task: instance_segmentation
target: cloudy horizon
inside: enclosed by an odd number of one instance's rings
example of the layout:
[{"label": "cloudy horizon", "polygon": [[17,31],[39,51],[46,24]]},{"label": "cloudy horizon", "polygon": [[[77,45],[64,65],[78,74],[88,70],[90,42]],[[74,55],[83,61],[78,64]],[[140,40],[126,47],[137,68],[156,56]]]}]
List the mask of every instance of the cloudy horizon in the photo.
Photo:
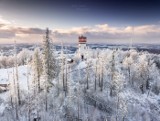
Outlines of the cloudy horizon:
[{"label": "cloudy horizon", "polygon": [[67,3],[63,0],[55,2],[48,0],[46,2],[34,0],[35,1],[28,0],[29,2],[17,0],[0,0],[0,44],[4,44],[13,43],[15,39],[19,43],[42,43],[46,27],[48,27],[51,31],[51,36],[52,40],[56,43],[60,43],[62,41],[65,43],[76,43],[79,35],[85,35],[88,39],[88,43],[99,43],[128,44],[131,40],[135,43],[160,44],[160,17],[157,10],[160,10],[160,3],[158,0],[154,0],[149,2],[143,1],[145,0],[127,2],[124,0],[119,0],[122,2],[114,2],[116,3],[110,1],[106,2],[102,0],[101,2],[96,1],[92,2],[89,0],[85,1],[83,0],[80,2],[75,0],[71,0]]}]

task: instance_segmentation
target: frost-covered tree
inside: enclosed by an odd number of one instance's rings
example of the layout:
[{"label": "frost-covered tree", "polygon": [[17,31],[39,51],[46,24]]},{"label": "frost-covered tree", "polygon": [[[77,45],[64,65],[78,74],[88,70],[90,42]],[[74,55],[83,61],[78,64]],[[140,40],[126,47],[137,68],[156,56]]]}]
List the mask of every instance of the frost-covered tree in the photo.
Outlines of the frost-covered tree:
[{"label": "frost-covered tree", "polygon": [[10,69],[10,67],[14,67],[14,56],[8,56],[7,61],[7,65]]},{"label": "frost-covered tree", "polygon": [[118,118],[120,114],[119,113],[119,109],[121,102],[120,104],[121,100],[120,102],[120,97],[119,93],[123,91],[125,82],[125,76],[124,78],[123,74],[116,72],[115,73],[115,74],[113,78],[112,86],[114,87],[114,90],[111,91],[115,91],[114,92],[117,98],[116,103],[117,107],[116,105],[116,121],[118,121]]},{"label": "frost-covered tree", "polygon": [[48,90],[50,86],[53,86],[53,81],[52,83],[53,79],[55,79],[57,76],[59,71],[58,70],[58,65],[54,55],[54,50],[53,46],[54,47],[50,37],[50,32],[48,28],[47,27],[46,32],[45,39],[43,43],[43,66],[44,78],[45,82],[44,82],[46,94],[45,93],[46,97],[46,104],[45,102],[46,108],[46,112],[48,108],[47,100],[48,96],[47,98],[47,92],[50,90]]},{"label": "frost-covered tree", "polygon": [[43,69],[46,82],[48,86],[53,85],[52,81],[55,77],[56,79],[56,77],[58,73],[57,74],[58,70],[57,72],[58,68],[57,61],[56,61],[54,53],[54,47],[52,41],[50,37],[50,32],[48,28],[46,30],[46,34],[45,39],[43,43]]},{"label": "frost-covered tree", "polygon": [[7,57],[5,56],[0,56],[0,68],[7,68]]},{"label": "frost-covered tree", "polygon": [[86,89],[89,89],[89,62],[87,61],[86,74],[86,82],[87,84]]},{"label": "frost-covered tree", "polygon": [[97,61],[96,59],[95,68],[95,91],[97,88]]},{"label": "frost-covered tree", "polygon": [[17,54],[16,41],[14,46],[15,56],[15,62],[14,60],[15,68],[15,78],[16,76],[15,80],[16,78],[16,82],[17,94],[18,104],[21,105],[20,91],[19,80],[19,76],[18,67],[17,58]]},{"label": "frost-covered tree", "polygon": [[125,58],[123,63],[125,68],[127,69],[128,73],[128,82],[133,85],[133,81],[131,77],[131,72],[132,74],[131,69],[132,71],[133,60],[131,56]]},{"label": "frost-covered tree", "polygon": [[14,67],[14,63],[15,57],[11,55],[12,56],[0,56],[0,68],[7,68]]},{"label": "frost-covered tree", "polygon": [[29,50],[27,49],[22,49],[22,51],[21,51],[17,54],[18,62],[19,65],[25,65],[27,61],[27,59],[30,60],[31,55]]},{"label": "frost-covered tree", "polygon": [[110,71],[111,75],[111,81],[110,92],[110,96],[113,96],[114,85],[113,82],[115,74],[115,51],[112,52],[112,56],[111,59],[112,57],[111,62],[111,73]]},{"label": "frost-covered tree", "polygon": [[32,60],[32,64],[34,79],[33,78],[34,82],[33,80],[36,89],[33,90],[35,90],[39,92],[40,92],[41,88],[41,81],[40,80],[42,73],[43,69],[42,71],[43,66],[42,68],[42,62],[39,48],[36,48],[34,52],[34,54]]},{"label": "frost-covered tree", "polygon": [[144,92],[145,94],[146,90],[148,90],[150,88],[150,84],[148,83],[151,83],[151,79],[152,77],[150,72],[153,70],[151,69],[153,65],[153,64],[152,60],[148,57],[147,58],[147,54],[142,54],[144,55],[140,55],[138,61],[138,63],[136,65],[137,70],[136,73],[137,79],[136,86],[139,87],[139,88],[143,94]]}]

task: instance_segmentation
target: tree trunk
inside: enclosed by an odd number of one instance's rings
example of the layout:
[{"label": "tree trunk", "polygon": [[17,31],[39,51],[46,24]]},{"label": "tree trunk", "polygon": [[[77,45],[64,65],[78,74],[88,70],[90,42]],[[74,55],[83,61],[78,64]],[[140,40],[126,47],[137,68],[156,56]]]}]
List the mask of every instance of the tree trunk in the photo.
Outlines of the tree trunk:
[{"label": "tree trunk", "polygon": [[87,85],[87,89],[89,89],[89,74],[88,63],[87,64],[87,73],[86,71],[87,75],[86,77]]},{"label": "tree trunk", "polygon": [[64,75],[64,60],[62,60],[62,75],[63,87],[63,91],[65,91],[65,83],[64,80],[65,82]]},{"label": "tree trunk", "polygon": [[65,71],[66,69],[65,75],[66,77],[65,80],[66,78],[65,83],[65,97],[67,94],[67,62],[66,60],[66,64],[65,68],[66,66]]},{"label": "tree trunk", "polygon": [[119,105],[119,93],[117,96],[117,101],[116,114],[116,121],[118,121],[118,117],[119,113],[118,111]]},{"label": "tree trunk", "polygon": [[16,82],[15,77],[14,73],[15,75],[14,69],[13,67],[13,78],[14,90],[15,96],[14,94],[15,107],[16,118],[18,121],[19,117],[18,114],[18,110],[17,97],[17,93]]},{"label": "tree trunk", "polygon": [[103,68],[102,66],[102,70],[101,83],[101,91],[103,91]]},{"label": "tree trunk", "polygon": [[47,113],[48,109],[48,101],[47,90],[47,86],[46,84],[45,95],[45,110]]},{"label": "tree trunk", "polygon": [[95,77],[95,91],[96,89],[97,77],[97,62],[96,60],[96,64]]},{"label": "tree trunk", "polygon": [[28,94],[28,121],[31,121],[31,116],[30,118],[31,111],[31,107],[30,96],[30,92],[29,94],[30,91],[29,78],[28,63],[27,61],[27,80]]},{"label": "tree trunk", "polygon": [[17,54],[16,50],[17,52],[16,47],[16,41],[15,43],[15,48],[14,46],[15,56],[15,61],[16,75],[16,81],[17,95],[18,101],[18,105],[21,105],[20,92],[19,82],[18,69],[17,58]]}]

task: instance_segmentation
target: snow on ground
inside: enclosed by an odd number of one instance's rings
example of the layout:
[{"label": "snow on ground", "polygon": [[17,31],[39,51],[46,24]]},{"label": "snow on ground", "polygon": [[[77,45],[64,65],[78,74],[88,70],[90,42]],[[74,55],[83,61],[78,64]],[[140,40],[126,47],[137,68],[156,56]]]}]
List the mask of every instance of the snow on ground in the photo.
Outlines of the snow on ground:
[{"label": "snow on ground", "polygon": [[[9,84],[10,81],[13,81],[13,68],[8,68],[10,69],[0,69],[0,84]],[[18,72],[20,84],[20,88],[23,90],[27,90],[27,66],[19,66],[18,68]],[[28,66],[28,70],[29,74],[31,74],[29,68]]]},{"label": "snow on ground", "polygon": [[0,104],[0,114],[2,114],[4,112],[5,108],[6,107],[4,103]]},{"label": "snow on ground", "polygon": [[[120,97],[126,100],[130,104],[134,104],[138,107],[139,106],[142,108],[147,110],[147,111],[152,113],[153,110],[150,109],[151,106],[155,106],[155,108],[159,108],[159,103],[160,97],[155,95],[149,95],[147,98],[147,93],[144,94],[138,93],[136,91],[127,88],[127,89],[120,93]],[[73,95],[72,94],[76,95],[75,89],[79,86],[79,84],[78,79],[80,78],[83,80],[82,78],[85,78],[85,75],[83,74],[85,71],[86,66],[87,68],[87,64],[95,65],[96,61],[96,59],[92,58],[87,59],[89,60],[79,61],[73,66],[71,66],[72,68],[73,69],[69,70],[74,72],[70,73],[70,80],[72,81],[68,81],[69,95]],[[19,75],[20,89],[23,90],[27,90],[27,72],[29,72],[30,76],[29,81],[30,83],[32,79],[31,76],[32,73],[28,66],[19,66],[18,69]],[[10,69],[0,69],[0,84],[9,84],[10,81],[13,81],[13,68],[8,68]],[[108,94],[107,89],[102,92],[96,91],[99,93],[94,93],[96,97],[98,97],[107,101]],[[0,99],[1,99],[5,101],[10,98],[9,97],[10,95],[8,90],[7,92],[1,93],[0,94]],[[5,103],[1,103],[0,101],[0,114],[2,114],[5,109],[6,105]],[[84,70],[82,71],[74,71],[75,70]],[[84,75],[84,77],[80,77],[80,75]],[[92,86],[94,85],[91,82]],[[93,78],[91,77],[93,80],[94,78],[93,76]],[[91,91],[93,94],[92,90]],[[112,58],[111,56],[110,58]],[[155,112],[157,112],[156,110]],[[156,115],[158,115],[157,113]],[[92,75],[92,72],[91,73]]]},{"label": "snow on ground", "polygon": [[[20,90],[27,90],[27,69],[28,67],[28,71],[30,75],[31,73],[29,69],[29,67],[25,66],[19,66],[18,68],[19,82],[20,86]],[[1,73],[0,78],[0,84],[8,84],[13,81],[13,68],[8,68],[10,69],[0,69],[0,75]],[[0,99],[4,100],[8,100],[7,99],[9,96],[9,91],[2,93],[0,93]],[[30,77],[29,82],[31,79]],[[15,69],[14,72],[15,74]]]},{"label": "snow on ground", "polygon": [[77,65],[77,69],[81,69],[86,67],[86,63],[87,62],[83,61],[81,62]]},{"label": "snow on ground", "polygon": [[[8,78],[8,73],[10,73],[8,69],[0,69],[0,84],[8,84],[9,83]],[[10,70],[11,72],[11,69]],[[8,71],[8,72],[7,73],[7,71]]]},{"label": "snow on ground", "polygon": [[[19,82],[20,86],[20,90],[24,90],[23,91],[27,90],[27,71],[30,75],[31,73],[29,69],[29,67],[25,66],[19,66],[18,68]],[[0,69],[0,75],[1,73],[0,78],[0,84],[8,84],[13,81],[13,68],[8,68],[10,69]],[[0,115],[2,115],[4,111],[7,106],[8,105],[4,102],[7,102],[9,100],[10,96],[10,92],[8,91],[6,92],[0,93],[0,101],[3,101],[1,102],[0,103]],[[28,80],[31,81],[31,78]]]}]

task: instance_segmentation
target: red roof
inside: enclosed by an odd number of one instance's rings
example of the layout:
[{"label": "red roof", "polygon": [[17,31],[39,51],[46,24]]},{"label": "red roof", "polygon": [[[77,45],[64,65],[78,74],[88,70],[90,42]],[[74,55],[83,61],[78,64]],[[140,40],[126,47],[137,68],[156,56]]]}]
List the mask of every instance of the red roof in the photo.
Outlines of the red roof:
[{"label": "red roof", "polygon": [[79,36],[79,42],[82,43],[86,43],[86,40],[87,38],[83,36]]}]

